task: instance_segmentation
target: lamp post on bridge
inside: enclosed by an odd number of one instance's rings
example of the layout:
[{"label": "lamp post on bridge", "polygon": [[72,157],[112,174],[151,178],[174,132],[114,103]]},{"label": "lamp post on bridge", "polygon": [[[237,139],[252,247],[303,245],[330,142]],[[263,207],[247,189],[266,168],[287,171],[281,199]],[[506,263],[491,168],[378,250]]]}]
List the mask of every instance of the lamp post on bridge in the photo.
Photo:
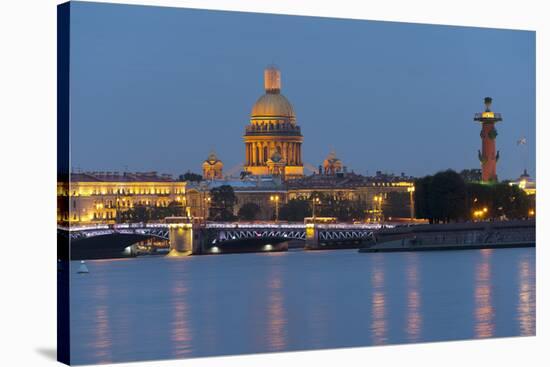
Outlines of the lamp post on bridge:
[{"label": "lamp post on bridge", "polygon": [[315,212],[316,204],[320,204],[321,202],[319,198],[318,197],[314,197],[313,199],[312,197],[312,213],[313,223],[315,223],[316,216]]},{"label": "lamp post on bridge", "polygon": [[279,217],[279,203],[280,197],[277,195],[273,195],[270,197],[270,201],[275,202],[275,222],[278,223]]}]

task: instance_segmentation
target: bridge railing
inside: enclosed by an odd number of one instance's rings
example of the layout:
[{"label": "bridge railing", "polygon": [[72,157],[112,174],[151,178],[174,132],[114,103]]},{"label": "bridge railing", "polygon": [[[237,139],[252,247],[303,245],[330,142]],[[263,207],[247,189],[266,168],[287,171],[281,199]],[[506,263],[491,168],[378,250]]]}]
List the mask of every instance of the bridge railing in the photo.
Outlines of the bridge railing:
[{"label": "bridge railing", "polygon": [[[87,231],[108,230],[138,229],[141,228],[168,228],[170,224],[164,223],[149,223],[138,222],[134,223],[106,224],[94,224],[77,226],[63,227],[58,227],[58,229],[73,232]],[[211,223],[206,223],[205,228],[210,229],[291,229],[304,230],[307,225],[300,223],[232,223],[228,222],[220,223]],[[362,224],[335,223],[331,224],[315,224],[319,230],[332,229],[330,230],[344,229],[368,229],[393,228],[393,225],[367,224]]]}]

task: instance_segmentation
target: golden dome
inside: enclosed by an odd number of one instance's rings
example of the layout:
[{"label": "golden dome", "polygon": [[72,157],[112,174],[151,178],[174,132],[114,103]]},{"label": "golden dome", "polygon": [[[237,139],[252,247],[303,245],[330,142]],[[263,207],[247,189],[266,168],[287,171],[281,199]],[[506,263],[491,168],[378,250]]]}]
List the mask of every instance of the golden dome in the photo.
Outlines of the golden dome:
[{"label": "golden dome", "polygon": [[295,119],[295,113],[291,103],[287,99],[287,98],[280,94],[270,93],[266,93],[259,98],[252,108],[251,117],[254,119],[270,119],[285,118],[294,121]]},{"label": "golden dome", "polygon": [[269,66],[264,71],[264,82],[265,94],[258,99],[252,109],[251,116],[252,120],[279,120],[277,119],[290,120],[293,124],[295,121],[295,113],[292,105],[284,95],[280,94],[281,88],[281,74],[278,68],[274,66]]}]

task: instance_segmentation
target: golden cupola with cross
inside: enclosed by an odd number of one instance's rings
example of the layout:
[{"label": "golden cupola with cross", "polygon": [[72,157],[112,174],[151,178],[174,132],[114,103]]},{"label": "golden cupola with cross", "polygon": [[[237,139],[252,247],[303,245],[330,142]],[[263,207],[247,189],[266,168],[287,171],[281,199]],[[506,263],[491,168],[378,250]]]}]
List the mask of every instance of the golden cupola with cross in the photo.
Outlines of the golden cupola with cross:
[{"label": "golden cupola with cross", "polygon": [[284,167],[279,167],[278,171],[282,169],[282,176],[286,179],[298,178],[303,176],[302,147],[303,138],[300,127],[296,124],[296,118],[293,106],[281,92],[281,74],[279,69],[273,66],[269,66],[264,71],[264,81],[265,93],[257,100],[252,109],[250,123],[246,127],[244,136],[245,148],[245,159],[244,170],[254,175],[266,175],[273,174],[273,170],[271,157],[275,156],[280,157],[279,164],[284,162]]}]

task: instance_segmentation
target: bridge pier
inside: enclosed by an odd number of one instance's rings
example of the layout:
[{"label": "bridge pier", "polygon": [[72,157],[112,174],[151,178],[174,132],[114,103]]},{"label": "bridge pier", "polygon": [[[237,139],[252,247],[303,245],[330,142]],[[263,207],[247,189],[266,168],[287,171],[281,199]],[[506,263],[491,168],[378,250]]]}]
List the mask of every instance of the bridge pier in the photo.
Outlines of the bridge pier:
[{"label": "bridge pier", "polygon": [[201,230],[199,224],[193,223],[190,218],[182,217],[170,217],[165,219],[169,226],[169,238],[170,250],[167,256],[172,257],[188,256],[199,252],[200,248],[201,234]]},{"label": "bridge pier", "polygon": [[317,224],[312,223],[308,223],[307,225],[306,223],[306,234],[305,249],[318,249],[319,247],[319,233]]}]

